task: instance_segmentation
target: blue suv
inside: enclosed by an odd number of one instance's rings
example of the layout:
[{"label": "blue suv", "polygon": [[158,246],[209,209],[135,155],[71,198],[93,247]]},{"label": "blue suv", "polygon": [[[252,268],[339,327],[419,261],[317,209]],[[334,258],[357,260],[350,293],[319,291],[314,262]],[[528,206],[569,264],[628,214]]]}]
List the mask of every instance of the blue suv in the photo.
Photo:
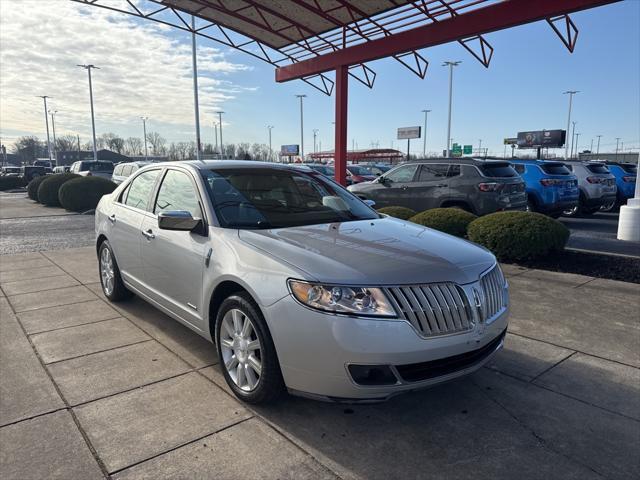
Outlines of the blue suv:
[{"label": "blue suv", "polygon": [[610,210],[617,205],[618,206],[626,204],[628,199],[634,197],[637,172],[637,165],[632,163],[626,163],[611,161],[605,161],[606,164],[611,174],[615,175],[617,191],[616,205],[612,205],[610,209],[602,209],[605,210]]},{"label": "blue suv", "polygon": [[579,198],[578,179],[562,162],[537,160],[511,159],[510,162],[525,182],[527,197],[527,210],[543,213],[555,218],[559,217],[564,210],[572,209],[578,204]]}]

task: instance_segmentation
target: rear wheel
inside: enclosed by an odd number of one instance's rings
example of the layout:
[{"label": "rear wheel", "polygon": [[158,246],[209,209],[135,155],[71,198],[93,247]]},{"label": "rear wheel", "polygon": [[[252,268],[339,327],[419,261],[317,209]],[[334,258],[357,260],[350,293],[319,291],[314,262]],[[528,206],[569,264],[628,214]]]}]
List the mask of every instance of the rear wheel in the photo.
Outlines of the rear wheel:
[{"label": "rear wheel", "polygon": [[536,212],[537,210],[536,205],[532,198],[530,197],[527,198],[526,211],[531,212]]},{"label": "rear wheel", "polygon": [[249,403],[266,403],[276,400],[284,390],[284,385],[275,348],[265,321],[257,305],[247,293],[237,293],[224,300],[216,316],[215,337],[219,360],[227,384],[238,398]]}]

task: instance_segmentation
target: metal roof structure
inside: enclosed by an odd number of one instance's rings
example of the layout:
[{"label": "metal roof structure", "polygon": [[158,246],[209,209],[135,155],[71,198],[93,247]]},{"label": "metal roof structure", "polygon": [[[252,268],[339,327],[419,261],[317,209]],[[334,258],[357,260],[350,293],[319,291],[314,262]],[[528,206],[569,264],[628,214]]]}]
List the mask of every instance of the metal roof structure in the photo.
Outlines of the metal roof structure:
[{"label": "metal roof structure", "polygon": [[[487,68],[490,64],[494,49],[483,35],[488,33],[542,20],[547,22],[570,52],[574,50],[578,29],[568,14],[578,11],[616,2],[621,0],[72,0],[79,3],[121,12],[174,27],[241,51],[276,67],[276,81],[280,82],[301,79],[329,96],[336,89],[335,143],[336,147],[336,179],[344,184],[346,178],[347,114],[348,77],[353,78],[372,89],[376,74],[366,62],[391,57],[422,79],[426,76],[429,63],[420,51],[431,46],[456,41]],[[328,76],[327,72],[335,72],[335,80]],[[192,16],[199,21],[190,21]]]},{"label": "metal roof structure", "polygon": [[[395,161],[399,161],[404,159],[405,155],[401,152],[394,149],[377,148],[373,149],[364,149],[347,151],[347,162],[370,162],[379,161],[392,163]],[[334,159],[336,155],[334,150],[333,150],[310,153],[308,156],[314,160],[321,160]]]}]

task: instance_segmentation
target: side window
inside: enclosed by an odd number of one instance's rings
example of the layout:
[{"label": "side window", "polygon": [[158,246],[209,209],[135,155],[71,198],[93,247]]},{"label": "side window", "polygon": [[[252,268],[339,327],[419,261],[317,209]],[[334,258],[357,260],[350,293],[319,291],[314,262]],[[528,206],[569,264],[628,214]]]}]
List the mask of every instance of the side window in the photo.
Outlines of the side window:
[{"label": "side window", "polygon": [[152,170],[143,173],[134,179],[131,183],[128,189],[128,193],[124,203],[129,206],[145,210],[148,205],[151,193],[160,170]]},{"label": "side window", "polygon": [[154,208],[154,213],[158,213],[166,210],[174,210],[189,211],[194,218],[202,218],[198,195],[189,176],[185,173],[174,170],[169,170],[165,176],[160,187]]},{"label": "side window", "polygon": [[121,175],[121,173],[123,169],[123,165],[118,165],[114,168],[113,175],[117,176]]},{"label": "side window", "polygon": [[447,176],[449,165],[443,164],[422,164],[419,176],[419,181],[423,182],[436,180]]},{"label": "side window", "polygon": [[520,164],[513,164],[514,169],[515,169],[518,174],[523,174],[525,171],[525,166]]},{"label": "side window", "polygon": [[414,181],[415,173],[419,166],[417,163],[412,165],[407,165],[399,167],[395,170],[391,171],[385,175],[386,179],[390,180],[393,182],[400,182],[405,183]]}]

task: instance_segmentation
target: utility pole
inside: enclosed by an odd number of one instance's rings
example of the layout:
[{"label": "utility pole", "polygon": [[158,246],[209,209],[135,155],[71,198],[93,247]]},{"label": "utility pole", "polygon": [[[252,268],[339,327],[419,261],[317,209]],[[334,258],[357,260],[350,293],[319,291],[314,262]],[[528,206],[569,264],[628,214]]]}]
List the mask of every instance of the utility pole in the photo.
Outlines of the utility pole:
[{"label": "utility pole", "polygon": [[579,137],[581,134],[582,133],[576,133],[575,153],[575,158],[578,159],[579,157],[579,147],[578,143]]},{"label": "utility pole", "polygon": [[424,122],[423,143],[423,157],[426,158],[426,145],[427,125],[427,121],[428,113],[432,111],[426,109],[421,111],[425,114]]},{"label": "utility pole", "polygon": [[317,145],[316,141],[317,135],[319,131],[318,129],[313,129],[314,148],[314,153],[318,152],[317,151]]},{"label": "utility pole", "polygon": [[59,111],[55,110],[49,112],[51,116],[52,122],[53,144],[53,154],[55,161],[55,166],[59,165],[58,164],[57,153],[56,139],[55,122],[55,114]]},{"label": "utility pole", "polygon": [[[51,146],[49,133],[48,116],[47,102],[47,98],[52,98],[45,95],[46,96],[38,96],[38,97],[43,99],[44,103],[44,111],[46,127],[47,139],[47,147],[49,160],[51,163],[52,159]],[[37,151],[36,154],[37,156]]]},{"label": "utility pole", "polygon": [[479,155],[482,156],[482,139],[479,139],[479,147],[478,152],[479,150]]},{"label": "utility pole", "polygon": [[196,159],[201,161],[201,147],[200,126],[199,109],[198,86],[197,56],[196,47],[195,18],[192,14],[191,19],[192,47],[192,58],[193,80],[194,102],[195,123],[196,131]]},{"label": "utility pole", "polygon": [[[569,130],[571,123],[572,100],[575,94],[579,93],[579,91],[566,91],[562,93],[564,94],[568,94],[569,96],[569,107],[568,114],[567,127],[566,134],[570,133],[569,132]],[[568,159],[568,143],[565,139],[565,159]],[[572,138],[572,144],[573,142],[573,136]]]},{"label": "utility pole", "polygon": [[600,140],[602,136],[603,135],[597,135],[598,140],[597,145],[597,150],[596,155],[599,155],[600,144]]},{"label": "utility pole", "polygon": [[100,68],[90,64],[88,65],[76,65],[86,69],[88,73],[89,86],[90,98],[91,114],[92,122],[93,146],[93,151],[94,161],[98,161],[97,154],[97,148],[95,127],[94,108],[93,104],[92,83],[91,70]]},{"label": "utility pole", "polygon": [[217,123],[215,122],[213,122],[214,133],[215,139],[215,143],[214,154],[217,153],[218,149],[218,136]]},{"label": "utility pole", "polygon": [[617,162],[618,156],[619,144],[620,138],[621,137],[616,137],[616,149],[615,151],[616,156],[615,158]]},{"label": "utility pole", "polygon": [[272,158],[272,132],[271,132],[274,127],[273,125],[268,125],[267,127],[268,131],[269,145],[269,159],[271,162]]},{"label": "utility pole", "polygon": [[449,158],[450,156],[450,145],[451,125],[452,107],[453,73],[453,67],[458,66],[462,61],[447,61],[442,64],[449,67],[449,104],[448,119],[447,138],[446,157]]},{"label": "utility pole", "polygon": [[299,95],[294,95],[299,98],[300,102],[300,132],[301,136],[300,149],[302,161],[304,162],[304,139],[303,116],[303,99],[307,96],[304,94],[297,94]]},{"label": "utility pole", "polygon": [[143,123],[143,133],[145,152],[145,161],[148,161],[148,152],[147,141],[146,126],[146,122],[148,119],[148,117],[139,117],[142,119]]},{"label": "utility pole", "polygon": [[219,118],[218,127],[219,127],[220,147],[221,158],[222,158],[223,150],[223,145],[222,126],[222,114],[226,112],[222,111],[219,111],[215,113],[217,113]]},{"label": "utility pole", "polygon": [[79,161],[80,160],[81,152],[80,138],[78,134],[77,136],[77,142],[78,152],[78,156],[77,160]]},{"label": "utility pole", "polygon": [[575,130],[575,126],[577,122],[573,121],[575,122],[572,122],[573,129],[572,130],[571,143],[571,147],[570,156],[566,158],[568,159],[573,157],[574,146]]}]

